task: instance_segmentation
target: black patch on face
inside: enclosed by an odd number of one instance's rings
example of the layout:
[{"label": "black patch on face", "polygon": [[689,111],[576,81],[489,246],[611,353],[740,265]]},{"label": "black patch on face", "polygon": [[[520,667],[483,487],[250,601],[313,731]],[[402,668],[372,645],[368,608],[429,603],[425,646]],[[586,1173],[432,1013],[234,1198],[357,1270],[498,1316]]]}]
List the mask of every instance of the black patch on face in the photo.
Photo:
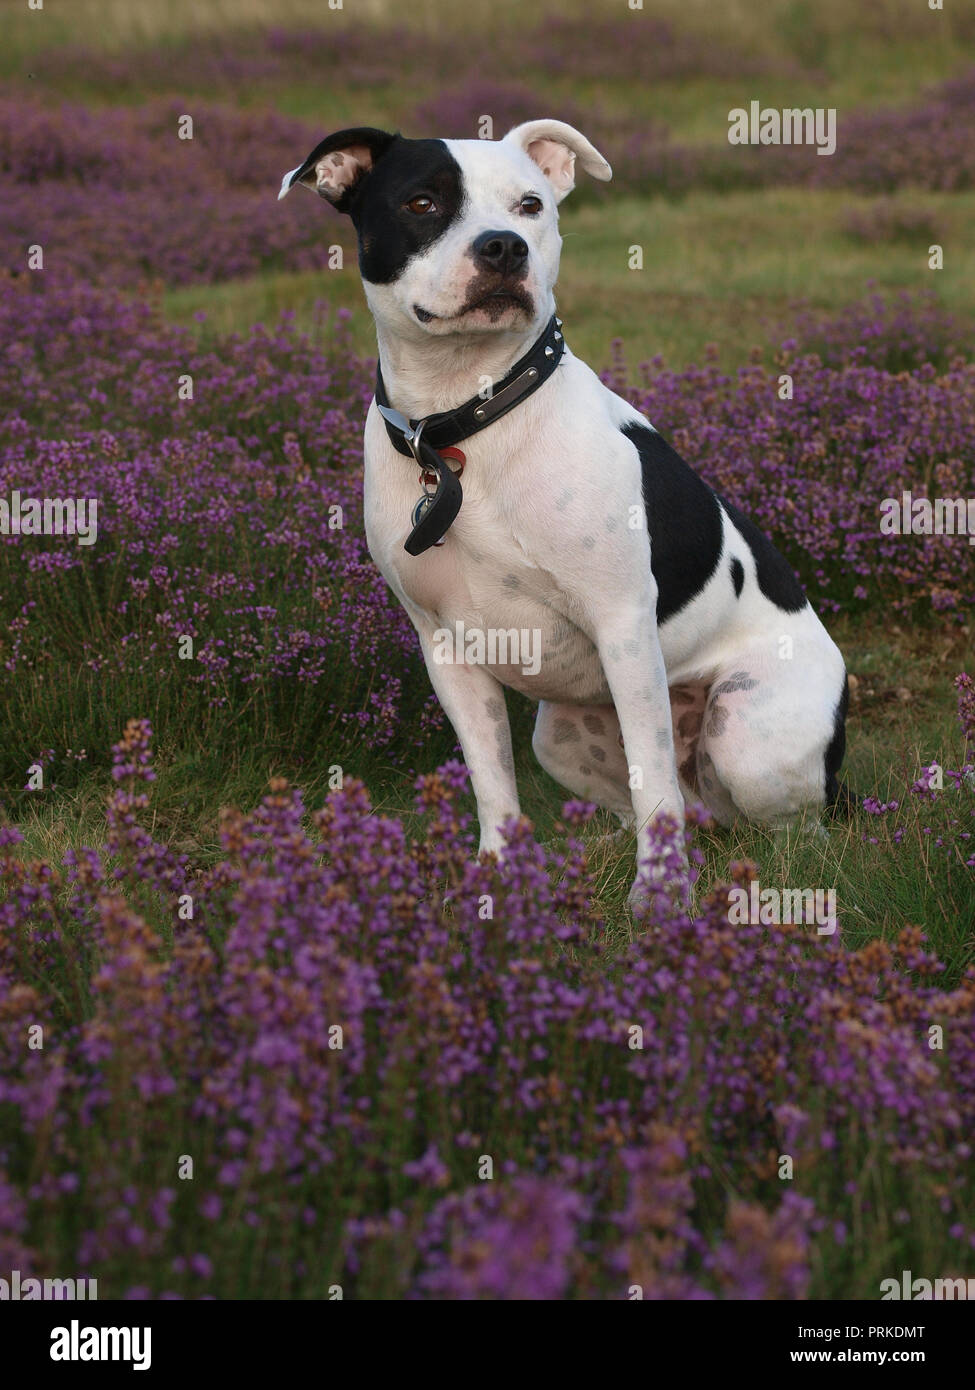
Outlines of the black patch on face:
[{"label": "black patch on face", "polygon": [[717,496],[661,435],[649,426],[631,421],[621,431],[640,454],[643,493],[651,544],[651,568],[658,588],[657,621],[662,624],[677,613],[702,589],[715,572],[723,546],[722,520]]},{"label": "black patch on face", "polygon": [[762,594],[780,609],[787,612],[799,612],[807,606],[807,599],[790,566],[758,528],[734,506],[720,496],[720,503],[737,530],[749,546],[755,560],[757,580]]},{"label": "black patch on face", "polygon": [[[348,201],[348,210],[358,235],[361,278],[373,284],[389,284],[399,278],[409,261],[440,239],[456,219],[465,200],[461,168],[442,140],[428,139],[410,140],[397,135],[370,171],[360,179]],[[411,213],[405,205],[420,194],[431,198],[437,210],[424,213]]]},{"label": "black patch on face", "polygon": [[824,755],[825,785],[827,805],[833,805],[840,796],[840,788],[837,777],[845,752],[846,743],[845,724],[849,703],[849,685],[848,678],[845,674],[843,688],[834,715],[833,735]]},{"label": "black patch on face", "polygon": [[732,557],[730,568],[731,575],[736,597],[740,597],[742,590],[745,576],[743,567],[737,557]]}]

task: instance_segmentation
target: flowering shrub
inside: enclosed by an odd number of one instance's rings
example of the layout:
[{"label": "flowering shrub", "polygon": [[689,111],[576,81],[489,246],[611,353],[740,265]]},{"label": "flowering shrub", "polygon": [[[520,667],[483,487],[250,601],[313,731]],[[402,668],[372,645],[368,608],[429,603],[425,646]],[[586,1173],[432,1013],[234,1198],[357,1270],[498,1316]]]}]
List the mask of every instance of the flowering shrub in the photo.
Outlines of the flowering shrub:
[{"label": "flowering shrub", "polygon": [[[4,1021],[0,1100],[4,1131],[0,1245],[21,1272],[73,1269],[99,1278],[100,1294],[320,1295],[337,1283],[353,1296],[476,1297],[643,1297],[802,1297],[818,1293],[875,1295],[860,1270],[873,1223],[900,1222],[905,1261],[921,1247],[950,1266],[975,1239],[968,1178],[975,1107],[975,971],[948,991],[917,927],[855,951],[806,927],[730,926],[727,886],[705,895],[696,916],[661,910],[629,945],[609,936],[591,907],[593,888],[581,832],[591,807],[569,804],[556,853],[537,844],[526,821],[510,822],[505,860],[474,861],[471,828],[456,802],[467,772],[455,763],[417,781],[418,836],[371,808],[362,784],[350,782],[309,815],[298,791],[278,780],[254,812],[225,814],[218,862],[195,872],[145,831],[152,777],[149,725],[132,720],[115,751],[106,845],[70,853],[63,868],[20,857],[17,831],[0,830],[0,1008]],[[780,1155],[792,1158],[795,1185],[780,1181]],[[928,1045],[934,1026],[949,1038],[940,1051]],[[755,868],[732,866],[738,883]],[[42,1028],[43,1048],[25,1045]]]},{"label": "flowering shrub", "polygon": [[[324,203],[316,219],[302,214],[298,199],[275,199],[283,174],[298,163],[321,136],[317,128],[270,111],[236,110],[197,99],[165,98],[138,107],[95,110],[72,104],[52,105],[0,98],[0,245],[4,246],[5,269],[24,271],[29,244],[44,247],[45,273],[73,273],[91,283],[134,285],[151,278],[173,285],[237,278],[286,261],[289,270],[323,269],[341,223]],[[184,113],[193,115],[192,138],[179,138],[179,120]]]},{"label": "flowering shrub", "polygon": [[[312,747],[329,732],[382,747],[398,730],[405,709],[416,711],[428,700],[411,625],[368,558],[362,529],[361,430],[372,377],[345,344],[342,323],[328,356],[285,321],[272,333],[259,328],[214,350],[200,349],[190,334],[164,326],[153,308],[69,282],[46,294],[14,280],[0,299],[0,390],[19,407],[0,430],[0,496],[95,497],[99,502],[97,545],[81,547],[73,537],[0,537],[0,566],[10,627],[0,649],[0,676],[7,733],[3,739],[3,777],[18,786],[37,749],[36,685],[56,647],[79,667],[78,684],[94,692],[88,716],[74,689],[60,692],[77,747],[98,746],[95,710],[105,697],[124,708],[145,680],[152,679],[154,712],[167,708],[172,733],[182,726],[218,740],[234,733],[223,712],[234,701],[261,709],[297,747]],[[178,660],[179,642],[189,636],[195,645],[193,662]],[[178,382],[189,375],[194,399],[179,399]]]},{"label": "flowering shrub", "polygon": [[955,684],[958,691],[958,715],[966,745],[975,743],[975,683],[967,673],[962,673],[956,679]]},{"label": "flowering shrub", "polygon": [[[495,138],[499,138],[515,126],[538,116],[539,98],[537,91],[527,84],[475,80],[441,90],[423,100],[416,106],[411,124],[417,135],[448,138],[477,138],[479,134],[479,120],[485,113],[491,116]],[[585,127],[587,116],[574,102],[563,99],[558,104],[558,118],[578,127]]]},{"label": "flowering shrub", "polygon": [[967,325],[942,304],[931,292],[903,292],[885,296],[871,287],[868,295],[828,314],[811,310],[808,306],[797,305],[792,336],[808,351],[814,351],[825,367],[840,369],[846,366],[868,366],[895,373],[933,366],[943,371],[956,359],[972,360],[973,340]]},{"label": "flowering shrub", "polygon": [[813,184],[856,189],[861,192],[885,192],[903,186],[941,191],[957,191],[975,187],[975,66],[939,86],[914,106],[852,112],[841,122],[835,156],[807,161],[807,179]]},{"label": "flowering shrub", "polygon": [[[168,47],[148,46],[121,56],[77,44],[47,51],[37,77],[59,88],[79,73],[121,95],[169,92],[175,71],[187,89],[237,98],[242,91],[263,93],[286,84],[321,81],[323,72],[341,73],[343,89],[389,87],[408,73],[453,74],[458,82],[483,76],[485,47],[471,44],[469,32],[449,26],[418,28],[389,24],[370,26],[359,19],[345,27],[334,14],[320,27],[200,35]],[[731,78],[797,70],[789,64],[724,43],[716,45],[709,35],[687,33],[647,14],[633,14],[614,20],[592,16],[583,21],[544,14],[535,26],[493,24],[490,56],[498,73],[530,71],[542,79],[554,75],[569,85],[594,78],[642,81],[677,81],[691,77]]]},{"label": "flowering shrub", "polygon": [[[635,122],[608,143],[618,180],[631,191],[680,195],[698,187],[722,190],[789,184],[883,194],[902,188],[950,192],[970,189],[975,181],[975,126],[970,115],[975,102],[975,67],[944,83],[913,106],[837,112],[837,148],[830,157],[820,157],[812,145],[690,145],[670,140],[666,131]],[[898,231],[905,235],[916,221],[902,210],[896,223],[888,207],[886,212],[862,215],[851,230],[872,240]]]}]

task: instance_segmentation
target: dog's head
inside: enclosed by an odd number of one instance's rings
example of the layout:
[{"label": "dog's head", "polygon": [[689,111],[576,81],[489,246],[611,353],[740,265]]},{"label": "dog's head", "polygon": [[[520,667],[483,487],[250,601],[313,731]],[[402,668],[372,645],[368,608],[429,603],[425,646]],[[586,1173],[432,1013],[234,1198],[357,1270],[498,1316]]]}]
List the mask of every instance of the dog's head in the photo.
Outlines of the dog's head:
[{"label": "dog's head", "polygon": [[282,182],[280,198],[298,183],[308,187],[350,216],[358,234],[359,264],[369,304],[378,322],[402,337],[525,328],[550,314],[560,255],[557,206],[574,186],[576,162],[596,179],[609,180],[611,167],[585,137],[565,123],[545,118],[519,125],[499,141],[408,139],[373,128],[347,129],[326,138]]}]

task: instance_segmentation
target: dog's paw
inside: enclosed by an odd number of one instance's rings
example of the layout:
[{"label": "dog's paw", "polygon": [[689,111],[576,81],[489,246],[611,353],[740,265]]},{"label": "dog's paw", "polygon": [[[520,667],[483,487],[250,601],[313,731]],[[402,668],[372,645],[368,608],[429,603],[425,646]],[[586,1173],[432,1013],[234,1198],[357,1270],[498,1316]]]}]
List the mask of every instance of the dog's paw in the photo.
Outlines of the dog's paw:
[{"label": "dog's paw", "polygon": [[676,912],[689,912],[692,907],[692,880],[686,857],[672,852],[663,859],[642,862],[628,896],[628,907],[638,922],[650,917],[664,919]]}]

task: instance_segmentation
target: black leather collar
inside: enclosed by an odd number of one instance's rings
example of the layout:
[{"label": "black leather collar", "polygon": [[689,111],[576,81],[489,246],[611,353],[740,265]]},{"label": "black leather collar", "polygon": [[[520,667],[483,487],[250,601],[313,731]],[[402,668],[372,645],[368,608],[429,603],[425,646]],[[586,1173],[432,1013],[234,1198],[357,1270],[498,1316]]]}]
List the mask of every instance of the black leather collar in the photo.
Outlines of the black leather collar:
[{"label": "black leather collar", "polygon": [[[554,315],[539,338],[494,388],[490,398],[474,397],[455,409],[431,415],[425,418],[422,440],[436,450],[455,445],[495,422],[541,386],[559,365],[565,346],[559,319]],[[393,447],[404,456],[413,457],[413,453],[402,432],[386,419],[385,426]],[[378,405],[390,407],[381,372],[381,365],[377,363],[377,373],[375,397]],[[421,422],[410,420],[411,425],[415,430]]]}]

